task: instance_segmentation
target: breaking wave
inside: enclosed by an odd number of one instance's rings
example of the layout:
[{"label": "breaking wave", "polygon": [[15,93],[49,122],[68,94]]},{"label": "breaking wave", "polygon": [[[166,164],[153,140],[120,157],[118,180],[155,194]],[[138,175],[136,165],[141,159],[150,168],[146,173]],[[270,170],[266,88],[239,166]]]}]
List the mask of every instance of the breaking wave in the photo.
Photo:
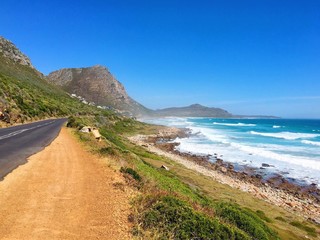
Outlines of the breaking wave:
[{"label": "breaking wave", "polygon": [[289,140],[293,140],[307,138],[314,138],[320,136],[319,134],[315,134],[301,133],[285,132],[271,133],[265,133],[253,131],[250,131],[250,134],[263,136],[268,137],[279,138]]},{"label": "breaking wave", "polygon": [[307,140],[302,140],[301,142],[305,144],[308,144],[316,146],[320,146],[320,142],[311,141]]},{"label": "breaking wave", "polygon": [[249,127],[256,126],[256,124],[252,124],[238,123],[221,123],[215,122],[212,124],[217,125],[228,126],[243,127]]}]

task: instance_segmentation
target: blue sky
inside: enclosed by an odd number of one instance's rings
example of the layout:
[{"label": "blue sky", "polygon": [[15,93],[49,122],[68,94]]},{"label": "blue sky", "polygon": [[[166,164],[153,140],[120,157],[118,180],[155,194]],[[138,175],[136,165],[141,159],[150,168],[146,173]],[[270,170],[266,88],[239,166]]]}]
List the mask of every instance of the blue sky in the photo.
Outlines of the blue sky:
[{"label": "blue sky", "polygon": [[261,114],[304,118],[320,118],[320,1],[316,0],[301,1],[293,0],[240,0],[184,1],[180,0],[144,1],[135,0],[117,1],[3,1],[0,10],[0,34],[12,41],[25,53],[30,57],[35,67],[45,74],[64,67],[84,67],[99,64],[107,66],[117,79],[124,84],[130,96],[146,106],[153,109],[174,106],[182,106],[198,103],[213,107],[221,107],[235,114]]}]

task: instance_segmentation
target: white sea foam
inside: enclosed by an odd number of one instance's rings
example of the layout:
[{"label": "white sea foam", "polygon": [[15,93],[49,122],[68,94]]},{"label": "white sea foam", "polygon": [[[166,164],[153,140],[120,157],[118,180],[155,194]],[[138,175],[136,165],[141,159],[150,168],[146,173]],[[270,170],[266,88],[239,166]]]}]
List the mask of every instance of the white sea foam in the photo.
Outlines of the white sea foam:
[{"label": "white sea foam", "polygon": [[269,159],[273,159],[284,162],[297,165],[304,167],[311,168],[316,170],[320,170],[320,161],[315,160],[305,157],[301,157],[293,156],[289,154],[281,154],[277,153],[267,150],[261,148],[244,145],[242,144],[232,143],[232,146],[237,147],[239,150],[247,152],[256,155],[264,157]]},{"label": "white sea foam", "polygon": [[197,154],[212,154],[214,153],[214,149],[212,145],[213,144],[198,144],[200,143],[196,141],[192,141],[191,139],[176,139],[175,142],[179,142],[181,144],[176,148],[180,151],[183,152],[189,152]]},{"label": "white sea foam", "polygon": [[250,134],[263,136],[277,138],[285,139],[289,140],[293,140],[307,138],[314,138],[320,136],[319,134],[315,134],[301,133],[285,132],[273,133],[265,133],[253,131],[250,131]]},{"label": "white sea foam", "polygon": [[162,125],[177,127],[187,127],[193,124],[186,119],[187,118],[171,117],[166,117],[164,118],[146,119],[138,119],[140,120],[147,123]]},{"label": "white sea foam", "polygon": [[[296,156],[289,154],[277,153],[270,150],[273,148],[268,148],[268,146],[263,147],[255,146],[251,146],[234,142],[228,142],[225,137],[219,135],[215,141],[221,141],[228,144],[223,147],[225,150],[223,154],[225,155],[229,152],[238,152],[239,155],[239,149],[241,152],[245,152],[254,158],[260,157],[266,160],[269,159],[269,161],[275,160],[277,161],[284,162],[283,166],[288,163],[298,166],[306,168],[310,168],[317,171],[320,171],[320,161],[314,160],[310,158],[306,157]],[[185,139],[178,139],[175,141],[180,142],[180,144],[177,149],[184,152],[191,152],[199,154],[213,154],[217,152],[217,145],[212,144],[208,143],[200,143],[201,139],[191,138]],[[227,161],[236,161],[240,159],[224,159]],[[257,163],[256,166],[260,166]]]},{"label": "white sea foam", "polygon": [[[320,164],[319,158],[320,154],[320,148],[316,148],[311,145],[320,146],[320,142],[314,138],[320,136],[317,130],[312,133],[298,133],[286,131],[276,133],[255,131],[248,131],[244,132],[240,131],[227,131],[215,128],[212,124],[213,120],[203,121],[200,123],[194,122],[190,119],[182,118],[161,119],[163,125],[189,127],[193,133],[198,133],[188,138],[178,139],[174,140],[181,144],[176,148],[183,152],[190,152],[200,154],[222,155],[223,160],[230,162],[241,164],[250,164],[250,166],[260,168],[262,163],[267,163],[276,166],[264,171],[285,171],[290,173],[286,176],[311,182],[315,182],[320,185],[320,176],[319,178]],[[254,138],[252,135],[270,137],[291,140],[295,140],[299,139],[300,145],[298,142],[290,143],[286,141],[270,143],[267,139]],[[244,123],[220,123],[216,122],[215,125],[236,126],[242,127]],[[284,126],[270,125],[274,128],[284,128]]]},{"label": "white sea foam", "polygon": [[230,142],[227,136],[218,131],[217,131],[213,129],[198,127],[191,127],[191,128],[194,133],[198,133],[199,132],[205,136],[208,139],[214,142],[224,143],[225,144],[229,144]]},{"label": "white sea foam", "polygon": [[313,145],[316,146],[320,146],[320,142],[305,140],[300,141],[305,144]]},{"label": "white sea foam", "polygon": [[223,123],[213,122],[214,125],[228,126],[243,127],[249,127],[256,126],[256,124],[252,124],[238,123]]}]

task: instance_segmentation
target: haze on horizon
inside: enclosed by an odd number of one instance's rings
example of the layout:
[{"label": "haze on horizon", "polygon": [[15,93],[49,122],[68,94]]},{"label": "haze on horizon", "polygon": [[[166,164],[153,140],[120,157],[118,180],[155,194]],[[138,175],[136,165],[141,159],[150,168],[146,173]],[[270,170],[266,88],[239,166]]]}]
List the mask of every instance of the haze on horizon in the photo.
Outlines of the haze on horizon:
[{"label": "haze on horizon", "polygon": [[130,96],[147,107],[155,109],[176,106],[184,106],[197,103],[213,107],[221,107],[234,114],[269,115],[296,118],[320,118],[320,1],[315,0],[305,1],[265,1],[246,0],[212,1],[138,1],[129,0],[119,1],[49,1],[36,1],[3,2],[0,9],[1,35],[13,42],[30,57],[34,66],[45,74],[61,68],[72,67],[85,67],[98,64],[105,65],[126,88]]}]

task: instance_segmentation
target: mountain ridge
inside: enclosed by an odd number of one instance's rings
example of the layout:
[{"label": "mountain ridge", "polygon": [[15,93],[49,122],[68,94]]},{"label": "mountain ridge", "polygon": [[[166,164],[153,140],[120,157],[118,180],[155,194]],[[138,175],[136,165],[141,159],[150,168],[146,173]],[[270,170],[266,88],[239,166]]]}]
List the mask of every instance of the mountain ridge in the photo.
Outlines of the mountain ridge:
[{"label": "mountain ridge", "polygon": [[[70,97],[76,97],[80,102],[95,106],[99,108],[112,109],[123,115],[134,117],[165,117],[169,116],[178,117],[204,117],[227,118],[236,116],[223,109],[219,108],[203,106],[199,104],[193,104],[189,106],[181,107],[174,107],[155,110],[150,109],[137,102],[128,95],[124,86],[111,73],[107,67],[100,65],[96,65],[91,67],[69,68],[65,68],[51,72],[48,76],[45,76],[33,66],[29,57],[23,53],[10,41],[0,36],[0,73],[15,78],[11,81],[18,81],[17,86],[22,83],[32,86],[41,86],[43,92],[55,92],[60,96],[62,93],[64,100],[67,92]],[[13,90],[7,86],[2,86],[2,91],[0,88],[0,111],[7,108],[6,106],[13,106],[16,117],[22,115],[18,112],[23,109],[23,115],[27,118],[33,116],[43,110],[33,109],[40,105],[33,102],[34,97],[27,92],[20,95],[16,93],[25,88],[15,88],[17,92],[12,92],[8,95],[4,90],[9,91]],[[45,109],[45,115],[48,115],[59,112],[68,112],[69,110],[60,111],[57,107],[59,98],[56,101],[54,109],[48,109],[41,103],[39,109]],[[61,104],[61,108],[68,107]],[[38,102],[43,102],[40,98]],[[28,89],[33,92],[34,89]],[[57,89],[61,89],[60,93]],[[53,102],[52,100],[49,105]]]},{"label": "mountain ridge", "polygon": [[134,116],[138,116],[142,114],[146,114],[151,111],[130,97],[127,93],[124,87],[111,73],[107,67],[100,65],[96,65],[91,67],[73,68],[64,68],[50,73],[46,78],[48,82],[61,88],[70,94],[74,94],[82,97],[88,101],[100,106],[111,107],[118,110],[125,115]]},{"label": "mountain ridge", "polygon": [[197,104],[192,104],[188,106],[180,107],[173,107],[155,110],[154,114],[155,116],[164,117],[168,116],[177,117],[214,117],[229,118],[233,116],[232,114],[225,110],[220,108],[211,107],[207,107],[196,103]]}]

